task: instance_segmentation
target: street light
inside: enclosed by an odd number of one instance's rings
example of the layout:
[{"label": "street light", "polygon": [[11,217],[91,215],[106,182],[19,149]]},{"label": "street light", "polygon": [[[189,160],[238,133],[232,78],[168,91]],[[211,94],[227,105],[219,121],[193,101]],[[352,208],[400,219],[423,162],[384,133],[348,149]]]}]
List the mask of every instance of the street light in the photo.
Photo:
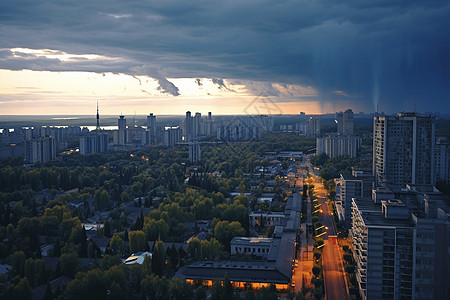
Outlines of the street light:
[{"label": "street light", "polygon": [[325,231],[321,233],[317,235],[316,234],[316,238],[321,236],[327,233],[326,231]]}]

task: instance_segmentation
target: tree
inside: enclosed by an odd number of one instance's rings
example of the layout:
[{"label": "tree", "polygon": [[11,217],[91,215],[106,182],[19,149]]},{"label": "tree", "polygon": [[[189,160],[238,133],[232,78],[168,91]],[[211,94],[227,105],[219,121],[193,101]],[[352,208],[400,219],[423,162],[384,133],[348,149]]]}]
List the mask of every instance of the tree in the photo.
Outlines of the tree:
[{"label": "tree", "polygon": [[151,218],[145,217],[144,220],[144,224],[143,229],[146,234],[148,240],[153,241],[157,240],[159,238],[163,240],[167,239],[169,235],[169,226],[165,220],[156,220]]},{"label": "tree", "polygon": [[349,265],[345,266],[345,271],[350,274],[353,274],[355,270],[355,269],[354,265]]},{"label": "tree", "polygon": [[58,265],[61,274],[71,277],[75,275],[79,265],[79,258],[77,253],[75,252],[71,252],[69,253],[65,253],[61,255]]},{"label": "tree", "polygon": [[177,300],[186,300],[193,299],[194,297],[194,293],[193,286],[185,281],[179,278],[175,278],[171,280],[171,281],[168,295],[170,299]]},{"label": "tree", "polygon": [[165,267],[166,255],[164,248],[164,243],[160,240],[159,240],[155,242],[154,249],[152,257],[152,269],[155,274],[159,276],[163,275],[165,271]]},{"label": "tree", "polygon": [[13,274],[16,275],[24,276],[25,258],[25,253],[22,251],[16,251],[11,255],[10,259],[13,271]]},{"label": "tree", "polygon": [[16,299],[31,299],[32,294],[32,290],[29,282],[27,278],[25,277],[19,280],[16,284],[12,284],[8,287],[6,292],[7,294],[7,299],[15,300]]},{"label": "tree", "polygon": [[353,259],[352,260],[352,255],[347,253],[346,252],[343,256],[344,260],[348,263],[351,263]]},{"label": "tree", "polygon": [[318,277],[320,273],[322,268],[318,265],[314,265],[316,266],[313,266],[312,271],[315,276]]},{"label": "tree", "polygon": [[242,227],[240,223],[235,221],[230,223],[231,222],[225,221],[220,221],[215,225],[214,230],[214,235],[220,243],[221,243],[225,246],[228,251],[230,250],[230,242],[234,237],[239,236],[243,236],[245,235],[245,231]]},{"label": "tree", "polygon": [[144,232],[140,230],[136,231],[130,231],[128,236],[129,238],[129,242],[130,252],[133,253],[141,251],[145,251],[146,247],[146,237]]},{"label": "tree", "polygon": [[101,266],[102,270],[107,270],[113,266],[118,265],[120,265],[122,262],[119,255],[106,255],[102,258],[101,262]]},{"label": "tree", "polygon": [[169,287],[169,283],[167,279],[163,276],[162,278],[158,276],[152,275],[151,276],[147,275],[141,282],[141,286],[143,299],[163,299],[167,298],[168,291]]},{"label": "tree", "polygon": [[109,244],[110,248],[112,254],[117,254],[121,255],[123,253],[124,247],[124,242],[123,240],[118,233],[115,233],[111,239]]}]

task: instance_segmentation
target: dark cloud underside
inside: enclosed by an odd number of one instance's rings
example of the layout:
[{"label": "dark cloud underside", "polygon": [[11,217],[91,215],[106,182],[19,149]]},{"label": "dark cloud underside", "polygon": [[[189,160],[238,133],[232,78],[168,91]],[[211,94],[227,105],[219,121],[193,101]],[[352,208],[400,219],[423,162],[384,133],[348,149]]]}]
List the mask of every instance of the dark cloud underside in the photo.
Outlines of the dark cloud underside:
[{"label": "dark cloud underside", "polygon": [[[226,78],[311,85],[318,90],[323,101],[338,101],[342,99],[363,103],[373,109],[377,106],[386,111],[409,109],[414,106],[419,110],[450,111],[450,17],[450,1],[391,1],[385,0],[317,1],[304,0],[288,1],[170,1],[55,1],[20,1],[2,0],[0,4],[0,49],[19,47],[38,49],[54,49],[77,54],[91,53],[120,59],[108,61],[82,61],[62,62],[56,59],[13,57],[4,51],[0,51],[0,68],[11,69],[110,71],[138,75],[147,74],[157,79],[162,89],[174,96],[180,92],[166,77],[191,77]],[[215,79],[218,86],[223,87],[223,82]]]}]

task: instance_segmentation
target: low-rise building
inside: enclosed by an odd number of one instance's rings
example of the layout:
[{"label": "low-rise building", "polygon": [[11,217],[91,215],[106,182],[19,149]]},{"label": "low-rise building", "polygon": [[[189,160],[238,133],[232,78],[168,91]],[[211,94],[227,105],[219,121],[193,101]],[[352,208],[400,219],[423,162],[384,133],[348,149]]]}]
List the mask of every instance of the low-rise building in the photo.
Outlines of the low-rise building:
[{"label": "low-rise building", "polygon": [[249,223],[252,227],[259,226],[276,226],[283,225],[284,217],[284,213],[269,212],[263,211],[258,211],[254,212],[249,213]]},{"label": "low-rise building", "polygon": [[268,254],[273,242],[273,238],[268,238],[246,237],[234,237],[231,242],[231,255],[238,254],[243,254],[254,255],[263,257],[267,257]]}]

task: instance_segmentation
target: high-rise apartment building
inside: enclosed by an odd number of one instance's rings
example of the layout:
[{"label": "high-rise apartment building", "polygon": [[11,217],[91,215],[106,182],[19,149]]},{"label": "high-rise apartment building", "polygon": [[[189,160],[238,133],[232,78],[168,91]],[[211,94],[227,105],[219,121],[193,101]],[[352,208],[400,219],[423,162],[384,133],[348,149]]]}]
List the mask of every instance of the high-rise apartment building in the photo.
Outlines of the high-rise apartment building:
[{"label": "high-rise apartment building", "polygon": [[320,137],[316,139],[316,154],[319,155],[323,153],[327,154],[330,158],[334,158],[345,155],[350,156],[348,157],[353,158],[357,156],[358,149],[360,148],[363,139],[350,135],[343,135],[331,134],[325,137]]},{"label": "high-rise apartment building", "polygon": [[190,162],[194,163],[197,162],[201,160],[201,148],[199,142],[189,143],[189,158]]},{"label": "high-rise apartment building", "polygon": [[25,156],[27,161],[32,163],[41,162],[47,162],[56,158],[56,148],[55,139],[52,137],[44,137],[35,139],[26,141],[25,146]]},{"label": "high-rise apartment building", "polygon": [[352,110],[348,109],[344,112],[337,112],[336,115],[337,128],[337,132],[341,134],[353,134],[354,132],[354,114]]},{"label": "high-rise apartment building", "polygon": [[318,116],[312,116],[309,118],[308,125],[308,134],[311,136],[319,136],[320,134],[320,117]]},{"label": "high-rise apartment building", "polygon": [[121,115],[118,120],[118,136],[117,145],[123,145],[127,144],[127,128],[125,116]]},{"label": "high-rise apartment building", "polygon": [[194,141],[198,140],[203,133],[201,129],[202,127],[201,113],[197,112],[196,112],[194,117],[192,121],[193,121],[192,140]]},{"label": "high-rise apartment building", "polygon": [[450,182],[450,149],[449,144],[447,139],[443,137],[437,138],[435,149],[435,167],[436,181]]},{"label": "high-rise apartment building", "polygon": [[157,130],[156,125],[156,116],[153,115],[153,113],[150,113],[148,117],[147,115],[147,130],[148,140],[148,144],[152,144],[152,145],[156,143],[156,134]]},{"label": "high-rise apartment building", "polygon": [[450,279],[450,256],[448,252],[450,245],[450,223],[448,215],[440,206],[439,192],[430,186],[429,191],[424,192],[408,190],[415,195],[412,209],[401,200],[396,199],[382,200],[378,203],[356,199],[352,199],[352,221],[351,236],[353,240],[353,251],[355,262],[355,273],[360,294],[362,299],[449,299],[450,290],[446,284]]},{"label": "high-rise apartment building", "polygon": [[363,180],[357,178],[353,176],[345,175],[341,174],[339,178],[334,179],[336,186],[336,197],[335,202],[337,214],[340,221],[344,222],[346,227],[350,226],[351,222],[352,202],[352,198],[363,198]]},{"label": "high-rise apartment building", "polygon": [[191,112],[187,110],[184,123],[184,140],[185,142],[189,142],[192,141],[193,135],[193,120],[191,116]]},{"label": "high-rise apartment building", "polygon": [[172,147],[176,146],[176,144],[181,142],[182,140],[182,130],[178,126],[176,127],[166,127],[164,133],[164,145],[168,147]]},{"label": "high-rise apartment building", "polygon": [[405,184],[435,184],[434,160],[435,136],[435,121],[433,116],[424,116],[413,113],[401,113],[395,116],[377,116],[374,118],[373,139],[373,172],[377,186],[405,186]]},{"label": "high-rise apartment building", "polygon": [[87,155],[93,153],[97,153],[104,152],[108,151],[108,134],[99,132],[95,132],[82,137],[81,135],[80,140],[80,155]]}]

